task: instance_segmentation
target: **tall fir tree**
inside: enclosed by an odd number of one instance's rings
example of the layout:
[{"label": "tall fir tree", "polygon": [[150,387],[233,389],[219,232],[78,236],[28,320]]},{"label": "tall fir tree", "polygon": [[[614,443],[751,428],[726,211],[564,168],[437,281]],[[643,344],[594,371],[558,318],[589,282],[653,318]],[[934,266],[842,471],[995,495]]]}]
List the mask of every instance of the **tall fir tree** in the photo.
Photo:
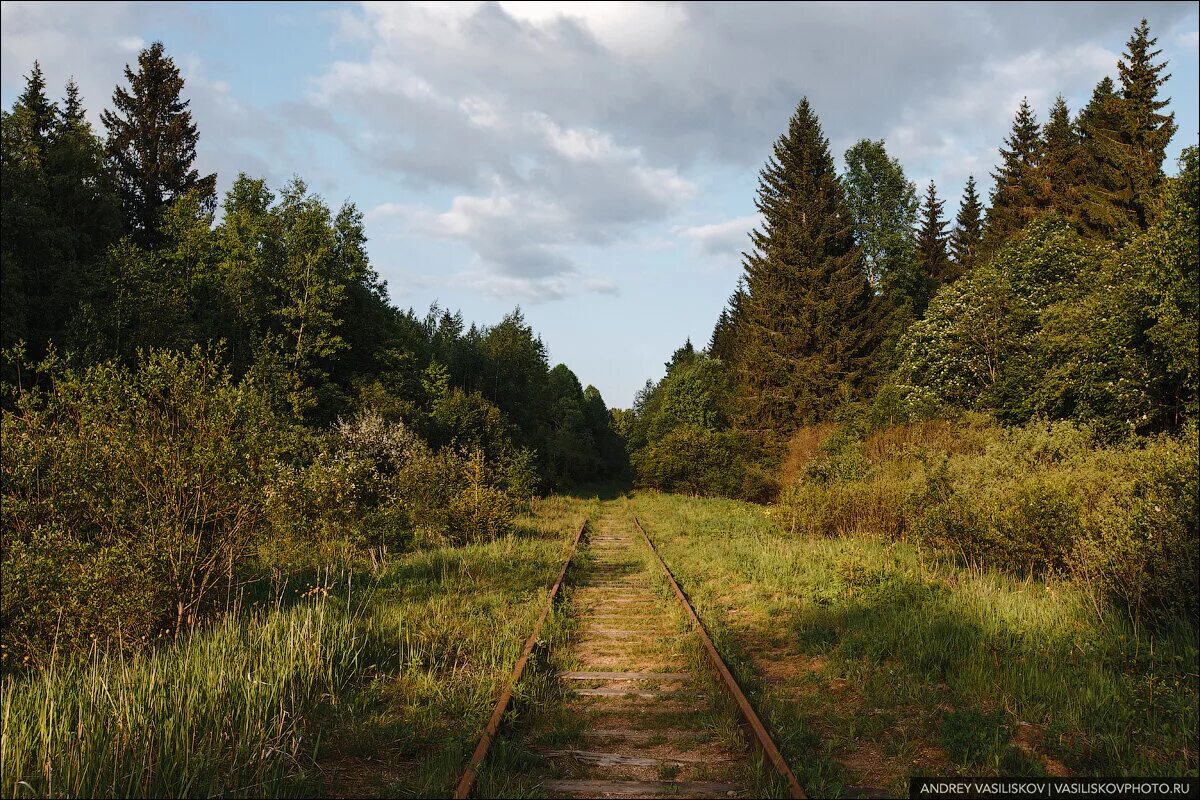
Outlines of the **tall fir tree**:
[{"label": "tall fir tree", "polygon": [[1039,189],[1038,169],[1043,149],[1043,142],[1036,116],[1026,98],[1022,100],[1014,119],[1012,129],[1000,151],[1002,162],[998,170],[993,175],[995,182],[985,224],[985,247],[992,250],[1007,238],[1024,228],[1044,207],[1044,195]]},{"label": "tall fir tree", "polygon": [[724,307],[714,327],[707,349],[708,356],[719,359],[728,364],[732,363],[735,357],[737,336],[739,329],[745,295],[744,277],[739,277],[737,286]]},{"label": "tall fir tree", "polygon": [[1083,148],[1083,180],[1077,217],[1080,227],[1091,236],[1112,240],[1132,231],[1136,225],[1132,212],[1132,194],[1122,166],[1127,159],[1122,133],[1124,125],[1124,102],[1118,94],[1113,80],[1107,76],[1097,84],[1088,103],[1080,112],[1076,125],[1080,132]]},{"label": "tall fir tree", "polygon": [[977,192],[975,178],[969,175],[949,243],[950,253],[958,274],[961,275],[975,266],[978,256],[983,234],[983,207]]},{"label": "tall fir tree", "polygon": [[756,204],[764,224],[752,233],[753,250],[744,259],[746,291],[741,303],[735,371],[738,388],[737,410],[740,427],[766,440],[786,437],[799,426],[821,419],[843,400],[856,396],[866,378],[875,333],[871,331],[872,291],[862,269],[861,252],[854,242],[853,223],[831,155],[817,117],[806,98],[801,101],[761,173]]},{"label": "tall fir tree", "polygon": [[165,208],[183,194],[193,191],[198,193],[203,208],[209,212],[215,208],[215,175],[201,176],[194,167],[198,132],[188,107],[190,101],[181,98],[184,80],[173,60],[165,52],[162,42],[155,42],[139,54],[137,72],[127,65],[124,72],[130,89],[117,86],[113,95],[113,110],[103,111],[102,120],[108,131],[107,149],[124,209],[127,229],[141,246],[156,247],[164,242],[160,229]]},{"label": "tall fir tree", "polygon": [[[53,215],[58,227],[57,243],[61,262],[59,270],[60,285],[57,289],[56,317],[51,323],[65,335],[77,315],[79,303],[88,301],[97,291],[101,264],[107,249],[120,233],[120,205],[104,161],[104,144],[89,124],[77,84],[72,78],[67,84],[48,152],[47,169]],[[75,334],[86,337],[88,332],[79,329]]]},{"label": "tall fir tree", "polygon": [[0,121],[0,206],[3,210],[0,222],[0,341],[7,347],[24,340],[35,357],[39,357],[55,332],[52,320],[56,316],[54,306],[56,291],[61,282],[58,275],[59,261],[47,163],[57,110],[46,94],[46,82],[39,64],[35,62],[10,112],[4,112]]},{"label": "tall fir tree", "polygon": [[37,158],[44,161],[58,114],[58,108],[47,96],[47,85],[39,62],[35,61],[30,73],[26,77],[26,85],[14,104],[14,114],[19,110],[26,118],[24,125],[27,142],[31,155],[36,154]]},{"label": "tall fir tree", "polygon": [[1170,99],[1159,99],[1159,90],[1171,76],[1165,74],[1167,62],[1155,63],[1162,51],[1154,49],[1157,39],[1150,36],[1149,26],[1144,18],[1128,40],[1126,52],[1118,63],[1120,89],[1108,77],[1101,81],[1078,121],[1084,145],[1084,167],[1087,183],[1084,187],[1080,213],[1081,226],[1093,235],[1112,240],[1123,240],[1150,226],[1156,214],[1164,175],[1162,167],[1166,148],[1177,129],[1173,113],[1162,113]]},{"label": "tall fir tree", "polygon": [[1041,204],[1068,219],[1078,218],[1085,175],[1083,142],[1076,126],[1072,121],[1065,99],[1060,95],[1056,99],[1051,109],[1048,121],[1043,130],[1044,145],[1043,156],[1039,165],[1043,198]]},{"label": "tall fir tree", "polygon": [[1132,210],[1139,227],[1144,230],[1152,221],[1160,199],[1165,151],[1177,128],[1173,113],[1162,113],[1169,103],[1169,98],[1159,99],[1159,90],[1171,76],[1165,73],[1167,62],[1155,63],[1162,50],[1154,49],[1158,39],[1151,37],[1147,20],[1142,19],[1127,44],[1128,51],[1118,65],[1124,105],[1124,141],[1127,146],[1126,174],[1129,180],[1132,197]]},{"label": "tall fir tree", "polygon": [[947,249],[949,237],[946,232],[947,223],[941,213],[947,202],[937,197],[937,186],[931,181],[925,191],[925,197],[920,206],[920,228],[917,232],[917,260],[920,267],[920,274],[928,284],[928,293],[919,307],[922,314],[937,286],[959,277],[958,269],[950,258]]}]

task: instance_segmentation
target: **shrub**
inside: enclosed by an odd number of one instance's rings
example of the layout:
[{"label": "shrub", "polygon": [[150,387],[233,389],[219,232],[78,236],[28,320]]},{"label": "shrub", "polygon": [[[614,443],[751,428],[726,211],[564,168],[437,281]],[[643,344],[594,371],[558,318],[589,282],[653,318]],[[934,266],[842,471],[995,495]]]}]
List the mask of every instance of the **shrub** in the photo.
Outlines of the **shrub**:
[{"label": "shrub", "polygon": [[775,487],[763,473],[755,473],[750,468],[751,459],[747,455],[750,445],[744,437],[732,431],[716,431],[691,425],[681,425],[635,453],[633,460],[640,484],[662,490],[706,496],[718,495],[758,500],[773,493]]},{"label": "shrub", "polygon": [[1093,588],[1096,595],[1126,606],[1136,618],[1152,619],[1197,614],[1197,432],[1191,424],[1181,436],[1134,440],[1118,445],[1102,445],[1093,428],[1068,422],[1038,422],[1012,429],[997,428],[975,414],[955,424],[932,422],[875,429],[863,440],[857,426],[849,425],[828,436],[799,479],[783,491],[779,524],[787,532],[809,536],[860,534],[913,538],[968,562],[1021,575],[1036,573],[1064,575]]},{"label": "shrub", "polygon": [[129,645],[144,640],[165,625],[178,629],[194,620],[231,588],[265,528],[265,487],[277,472],[277,450],[285,436],[262,394],[250,380],[235,384],[214,354],[195,349],[188,355],[159,351],[144,352],[134,368],[108,363],[77,370],[52,357],[40,367],[46,388],[21,391],[2,419],[4,454],[0,468],[4,509],[2,525],[4,579],[0,607],[7,646],[18,660],[43,661],[53,646],[86,646],[93,637],[115,637]]},{"label": "shrub", "polygon": [[1138,476],[1125,503],[1109,503],[1096,526],[1077,542],[1070,559],[1073,572],[1081,579],[1093,584],[1100,592],[1126,603],[1136,618],[1180,615],[1195,620],[1200,613],[1196,589],[1200,576],[1197,563],[1200,540],[1196,490],[1200,482],[1196,456],[1198,441],[1194,423],[1180,438],[1161,437],[1132,458]]}]

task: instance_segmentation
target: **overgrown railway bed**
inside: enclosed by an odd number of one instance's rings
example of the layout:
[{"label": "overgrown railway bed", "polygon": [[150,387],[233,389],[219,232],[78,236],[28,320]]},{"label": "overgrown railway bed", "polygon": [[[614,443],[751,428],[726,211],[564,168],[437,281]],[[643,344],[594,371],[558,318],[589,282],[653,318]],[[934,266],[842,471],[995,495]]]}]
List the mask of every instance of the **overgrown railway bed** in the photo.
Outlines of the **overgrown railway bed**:
[{"label": "overgrown railway bed", "polygon": [[[578,627],[568,646],[552,656],[564,703],[557,713],[534,713],[528,727],[511,734],[540,757],[532,760],[530,782],[550,797],[751,797],[768,793],[803,798],[804,793],[757,714],[727,668],[689,602],[637,518],[611,512],[579,527],[573,547],[547,601],[547,610],[565,592]],[[454,794],[462,799],[475,793],[477,771],[484,765],[512,694],[540,637],[547,613],[543,613]],[[658,590],[665,582],[677,602]]]}]

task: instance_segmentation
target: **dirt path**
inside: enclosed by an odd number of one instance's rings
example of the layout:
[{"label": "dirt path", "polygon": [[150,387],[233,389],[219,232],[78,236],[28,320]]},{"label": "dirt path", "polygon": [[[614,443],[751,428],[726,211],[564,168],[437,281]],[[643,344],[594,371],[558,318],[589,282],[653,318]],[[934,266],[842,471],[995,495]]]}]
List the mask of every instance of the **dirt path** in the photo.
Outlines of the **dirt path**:
[{"label": "dirt path", "polygon": [[589,558],[572,576],[571,610],[579,627],[570,647],[554,659],[566,698],[561,717],[541,719],[530,733],[529,746],[544,757],[541,785],[549,797],[741,797],[751,795],[755,779],[750,757],[732,716],[697,656],[693,635],[681,626],[671,599],[655,591],[657,580],[643,542],[623,509],[612,508],[595,521],[586,549]]}]

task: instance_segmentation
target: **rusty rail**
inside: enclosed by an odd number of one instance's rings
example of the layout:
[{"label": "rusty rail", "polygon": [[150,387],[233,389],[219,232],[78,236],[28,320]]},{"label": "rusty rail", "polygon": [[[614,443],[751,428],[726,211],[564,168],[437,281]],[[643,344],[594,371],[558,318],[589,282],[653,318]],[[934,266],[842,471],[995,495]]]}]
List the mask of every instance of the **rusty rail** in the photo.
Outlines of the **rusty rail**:
[{"label": "rusty rail", "polygon": [[779,773],[788,782],[790,798],[807,798],[796,777],[773,741],[769,733],[718,652],[706,629],[652,541],[635,515],[633,521],[660,565],[681,604],[699,635],[710,662],[727,690],[734,699],[743,719],[752,732],[758,746]]},{"label": "rusty rail", "polygon": [[472,755],[468,766],[462,775],[454,793],[455,800],[464,800],[469,797],[474,787],[478,774],[478,770],[485,759],[491,744],[494,740],[515,688],[521,677],[562,584],[587,524],[586,517],[581,523],[559,574],[549,593],[548,599],[531,635],[526,641],[521,655],[515,666],[508,683],[500,697]]}]

